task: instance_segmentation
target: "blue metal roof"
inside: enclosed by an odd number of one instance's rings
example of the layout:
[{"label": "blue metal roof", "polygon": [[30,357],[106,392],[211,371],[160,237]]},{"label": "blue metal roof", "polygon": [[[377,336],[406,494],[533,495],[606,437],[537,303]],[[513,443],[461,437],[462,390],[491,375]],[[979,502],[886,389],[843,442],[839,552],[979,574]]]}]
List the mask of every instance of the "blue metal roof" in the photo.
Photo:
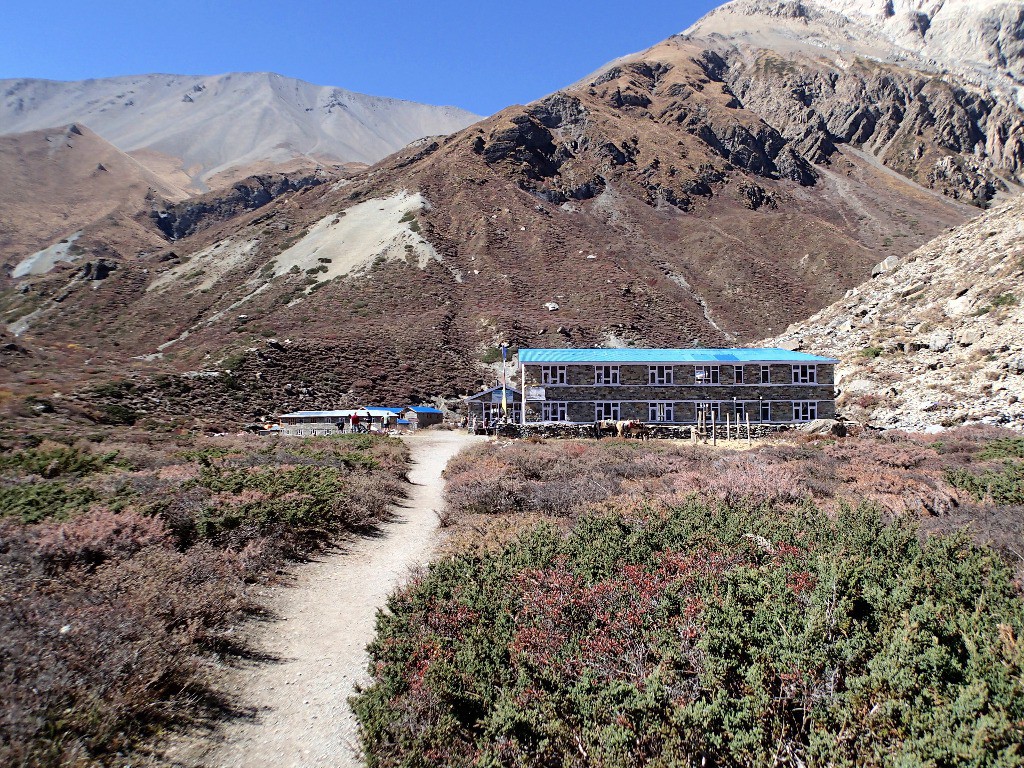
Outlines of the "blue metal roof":
[{"label": "blue metal roof", "polygon": [[417,406],[411,406],[407,409],[417,413],[444,413],[439,409],[431,407]]},{"label": "blue metal roof", "polygon": [[748,362],[771,363],[839,363],[835,359],[776,348],[692,349],[585,348],[578,349],[519,349],[519,362],[528,364],[547,363],[571,364],[580,363],[735,363]]},{"label": "blue metal roof", "polygon": [[395,407],[373,406],[366,406],[367,409],[371,411],[385,411],[390,412],[395,414],[400,413],[405,409],[402,407]]}]

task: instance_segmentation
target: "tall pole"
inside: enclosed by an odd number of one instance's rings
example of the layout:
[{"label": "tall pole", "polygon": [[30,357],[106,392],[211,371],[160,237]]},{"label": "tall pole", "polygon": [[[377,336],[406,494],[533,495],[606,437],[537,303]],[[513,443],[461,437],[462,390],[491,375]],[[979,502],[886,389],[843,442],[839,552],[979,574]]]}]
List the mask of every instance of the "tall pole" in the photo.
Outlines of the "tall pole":
[{"label": "tall pole", "polygon": [[521,370],[521,423],[525,428],[527,422],[526,378],[526,369],[520,355],[519,363]]},{"label": "tall pole", "polygon": [[501,403],[503,419],[507,422],[508,420],[507,378],[507,342],[501,343],[502,355],[502,399]]}]

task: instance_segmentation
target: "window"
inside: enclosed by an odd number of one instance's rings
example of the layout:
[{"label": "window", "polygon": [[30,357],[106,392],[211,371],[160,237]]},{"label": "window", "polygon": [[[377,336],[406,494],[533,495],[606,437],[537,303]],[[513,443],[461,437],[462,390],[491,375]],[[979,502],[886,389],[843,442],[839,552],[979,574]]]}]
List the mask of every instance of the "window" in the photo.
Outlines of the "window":
[{"label": "window", "polygon": [[674,412],[673,403],[659,402],[649,403],[649,421],[663,423],[674,421]]},{"label": "window", "polygon": [[649,383],[653,385],[669,385],[673,383],[674,379],[674,371],[672,365],[653,365],[649,367]]},{"label": "window", "polygon": [[735,409],[735,416],[738,422],[743,422],[750,412],[750,404],[741,402],[736,404]]},{"label": "window", "polygon": [[806,401],[802,402],[793,402],[794,416],[794,421],[798,421],[803,422],[812,421],[817,419],[817,402],[811,401]]},{"label": "window", "polygon": [[600,365],[595,367],[595,385],[618,385],[620,382],[620,371],[619,366],[613,365]]},{"label": "window", "polygon": [[541,365],[541,382],[545,385],[565,385],[567,381],[566,374],[566,366],[562,365]]},{"label": "window", "polygon": [[542,405],[542,419],[545,421],[559,422],[568,420],[567,413],[567,402],[544,402]]},{"label": "window", "polygon": [[771,384],[771,371],[769,365],[760,365],[760,384]]},{"label": "window", "polygon": [[743,366],[734,366],[734,384],[739,385],[744,384],[744,370]]},{"label": "window", "polygon": [[793,365],[793,384],[812,384],[816,383],[816,365]]},{"label": "window", "polygon": [[695,366],[695,382],[698,384],[720,384],[720,370],[719,366]]},{"label": "window", "polygon": [[720,402],[702,402],[697,404],[697,413],[704,413],[706,419],[710,420],[713,416],[716,422],[722,420],[722,411]]},{"label": "window", "polygon": [[618,421],[620,418],[620,404],[617,402],[599,402],[595,404],[595,421],[602,421],[609,420]]},{"label": "window", "polygon": [[771,406],[770,402],[762,401],[760,404],[760,422],[771,422]]}]

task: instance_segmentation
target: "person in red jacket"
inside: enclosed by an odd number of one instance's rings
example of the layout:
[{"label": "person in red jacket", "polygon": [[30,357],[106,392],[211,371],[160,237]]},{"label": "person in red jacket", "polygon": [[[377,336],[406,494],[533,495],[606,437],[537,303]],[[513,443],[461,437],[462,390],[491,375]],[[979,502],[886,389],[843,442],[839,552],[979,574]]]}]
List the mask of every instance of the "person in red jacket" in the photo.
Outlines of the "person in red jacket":
[{"label": "person in red jacket", "polygon": [[357,412],[353,412],[350,416],[350,424],[351,426],[350,431],[354,433],[354,432],[358,432],[360,420],[360,418]]}]

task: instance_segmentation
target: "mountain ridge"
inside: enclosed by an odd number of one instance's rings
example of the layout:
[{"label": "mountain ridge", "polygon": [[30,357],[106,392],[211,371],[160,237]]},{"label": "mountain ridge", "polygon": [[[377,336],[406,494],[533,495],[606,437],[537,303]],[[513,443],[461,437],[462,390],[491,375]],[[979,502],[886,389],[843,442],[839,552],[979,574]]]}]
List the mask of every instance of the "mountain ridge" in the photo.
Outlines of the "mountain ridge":
[{"label": "mountain ridge", "polygon": [[128,154],[143,152],[158,155],[189,180],[194,192],[205,192],[209,179],[235,170],[228,182],[247,175],[246,168],[258,163],[286,163],[301,157],[313,162],[370,164],[423,136],[449,133],[472,123],[480,117],[455,107],[441,107],[363,94],[336,87],[316,85],[273,73],[239,73],[216,75],[146,75],[71,81],[24,79],[0,80],[0,124],[3,133],[17,133],[75,122],[82,122]]}]

